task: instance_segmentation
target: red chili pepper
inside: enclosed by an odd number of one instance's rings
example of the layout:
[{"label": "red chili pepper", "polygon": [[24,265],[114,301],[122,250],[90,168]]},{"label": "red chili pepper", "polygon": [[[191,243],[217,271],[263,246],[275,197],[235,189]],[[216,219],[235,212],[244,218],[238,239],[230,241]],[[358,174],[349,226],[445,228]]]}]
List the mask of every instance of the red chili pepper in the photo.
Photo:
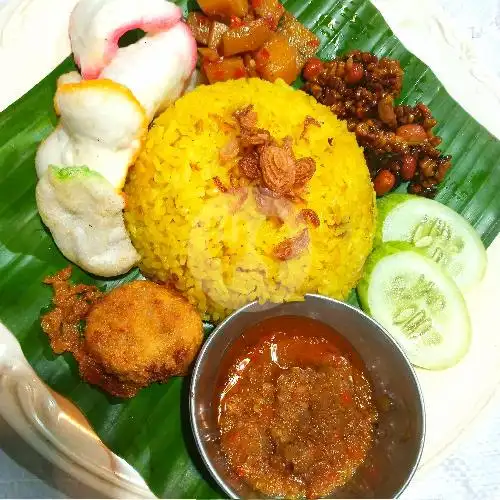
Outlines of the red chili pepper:
[{"label": "red chili pepper", "polygon": [[255,55],[255,62],[257,70],[261,71],[266,65],[269,59],[270,59],[270,55],[269,51],[265,48],[261,48]]},{"label": "red chili pepper", "polygon": [[312,47],[318,47],[320,43],[319,40],[315,39],[308,41],[308,43],[307,44]]},{"label": "red chili pepper", "polygon": [[257,8],[262,5],[262,0],[252,0],[251,3],[251,4],[254,9]]},{"label": "red chili pepper", "polygon": [[270,55],[269,51],[265,48],[262,48],[259,52],[259,58],[260,58],[265,61],[269,59]]},{"label": "red chili pepper", "polygon": [[351,404],[353,400],[352,401],[352,397],[350,393],[346,391],[345,391],[341,393],[341,398],[343,402],[347,405],[347,404]]},{"label": "red chili pepper", "polygon": [[223,70],[216,70],[214,74],[215,78],[218,80],[224,80],[225,74]]},{"label": "red chili pepper", "polygon": [[236,16],[231,16],[230,21],[230,27],[233,28],[241,27],[242,26],[246,24],[242,21],[242,19]]},{"label": "red chili pepper", "polygon": [[234,75],[234,79],[237,79],[242,78],[246,76],[246,72],[244,68],[237,68],[234,72],[233,77]]},{"label": "red chili pepper", "polygon": [[264,17],[264,22],[268,25],[269,29],[273,31],[276,31],[278,26],[279,21],[278,19],[274,19],[271,17],[266,17],[265,19]]}]

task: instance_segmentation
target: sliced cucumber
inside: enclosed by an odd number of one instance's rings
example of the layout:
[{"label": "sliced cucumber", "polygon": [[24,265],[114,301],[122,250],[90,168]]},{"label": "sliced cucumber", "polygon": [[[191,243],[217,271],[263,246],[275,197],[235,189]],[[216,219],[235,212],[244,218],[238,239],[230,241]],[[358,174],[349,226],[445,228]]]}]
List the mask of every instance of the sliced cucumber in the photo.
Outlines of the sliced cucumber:
[{"label": "sliced cucumber", "polygon": [[444,205],[435,201],[411,195],[397,194],[392,194],[381,199],[378,204],[378,225],[375,244],[391,241],[406,241],[425,252],[425,254],[445,269],[462,291],[469,289],[481,280],[485,272],[487,260],[484,246],[475,230],[463,217]]},{"label": "sliced cucumber", "polygon": [[390,242],[377,247],[367,260],[364,276],[358,285],[358,295],[363,309],[386,328],[405,351],[413,364],[423,368],[435,370],[447,368],[459,362],[468,350],[471,338],[471,326],[466,304],[460,291],[452,279],[433,261],[407,243],[399,242]]}]

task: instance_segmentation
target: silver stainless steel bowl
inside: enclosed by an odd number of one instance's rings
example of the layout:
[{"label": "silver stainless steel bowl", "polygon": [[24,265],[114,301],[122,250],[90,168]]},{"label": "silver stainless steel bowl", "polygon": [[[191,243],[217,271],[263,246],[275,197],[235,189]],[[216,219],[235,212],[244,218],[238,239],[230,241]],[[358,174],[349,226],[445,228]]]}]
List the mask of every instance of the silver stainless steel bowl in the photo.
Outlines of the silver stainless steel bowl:
[{"label": "silver stainless steel bowl", "polygon": [[231,498],[263,498],[262,494],[256,491],[230,471],[220,449],[217,423],[216,380],[221,361],[227,349],[245,330],[267,318],[284,315],[304,316],[319,320],[333,327],[349,341],[364,361],[373,386],[375,400],[379,409],[379,421],[375,433],[375,442],[365,462],[345,486],[332,492],[329,498],[396,498],[401,494],[414,474],[422,453],[425,431],[425,418],[423,398],[415,373],[407,358],[398,345],[380,325],[361,311],[345,303],[317,295],[307,295],[304,301],[274,305],[262,305],[252,303],[235,312],[216,328],[202,348],[193,371],[190,393],[190,417],[196,443],[205,464],[223,491]]}]

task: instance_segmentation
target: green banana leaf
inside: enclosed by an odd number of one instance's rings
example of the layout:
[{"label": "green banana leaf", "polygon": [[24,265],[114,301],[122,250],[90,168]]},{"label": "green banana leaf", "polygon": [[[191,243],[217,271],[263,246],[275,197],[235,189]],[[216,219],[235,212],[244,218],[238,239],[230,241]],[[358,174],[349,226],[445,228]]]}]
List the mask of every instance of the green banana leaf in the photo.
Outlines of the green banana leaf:
[{"label": "green banana leaf", "polygon": [[[74,402],[83,412],[104,443],[138,470],[155,494],[162,497],[221,497],[221,492],[210,478],[197,453],[191,432],[188,414],[188,379],[174,379],[163,385],[153,385],[128,402],[116,399],[81,381],[75,361],[70,355],[54,356],[39,324],[39,318],[51,301],[51,290],[41,283],[43,278],[67,265],[38,216],[34,196],[36,181],[34,157],[38,144],[53,130],[56,120],[52,103],[57,76],[74,68],[72,60],[68,59],[27,94],[0,115],[0,320],[17,336],[26,357],[40,377],[51,387]],[[436,198],[465,216],[477,230],[486,245],[490,244],[500,230],[500,143],[463,110],[448,94],[429,68],[406,50],[392,33],[379,12],[366,0],[288,0],[284,6],[320,36],[322,42],[320,56],[325,59],[355,48],[399,59],[405,71],[405,82],[401,100],[410,104],[422,101],[428,104],[439,122],[436,132],[443,137],[442,150],[453,155],[453,167]],[[120,280],[97,280],[75,268],[74,279],[109,289],[121,281],[133,279],[137,274],[137,270]],[[179,2],[186,11],[197,7],[193,1]]]}]

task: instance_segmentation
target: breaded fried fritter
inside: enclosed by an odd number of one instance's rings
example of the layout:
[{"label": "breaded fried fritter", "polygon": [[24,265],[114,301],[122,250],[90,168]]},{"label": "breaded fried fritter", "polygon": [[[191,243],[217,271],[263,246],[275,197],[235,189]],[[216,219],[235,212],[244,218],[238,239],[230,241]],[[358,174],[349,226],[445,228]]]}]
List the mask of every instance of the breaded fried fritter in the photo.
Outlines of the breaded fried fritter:
[{"label": "breaded fried fritter", "polygon": [[78,363],[80,374],[85,381],[98,386],[114,396],[123,397],[132,397],[142,388],[154,382],[165,382],[170,376],[185,375],[201,344],[203,333],[201,318],[194,308],[182,297],[167,287],[147,281],[137,281],[120,286],[105,295],[94,286],[70,284],[71,268],[67,268],[44,280],[54,288],[53,309],[41,317],[42,328],[49,337],[52,349],[57,353],[71,352]]},{"label": "breaded fried fritter", "polygon": [[147,281],[136,281],[124,285],[111,291],[92,307],[87,318],[84,347],[87,352],[104,367],[106,372],[115,374],[120,380],[144,386],[152,382],[162,381],[172,376],[185,375],[201,344],[203,333],[202,323],[199,315],[193,307],[182,297],[166,287]]}]

